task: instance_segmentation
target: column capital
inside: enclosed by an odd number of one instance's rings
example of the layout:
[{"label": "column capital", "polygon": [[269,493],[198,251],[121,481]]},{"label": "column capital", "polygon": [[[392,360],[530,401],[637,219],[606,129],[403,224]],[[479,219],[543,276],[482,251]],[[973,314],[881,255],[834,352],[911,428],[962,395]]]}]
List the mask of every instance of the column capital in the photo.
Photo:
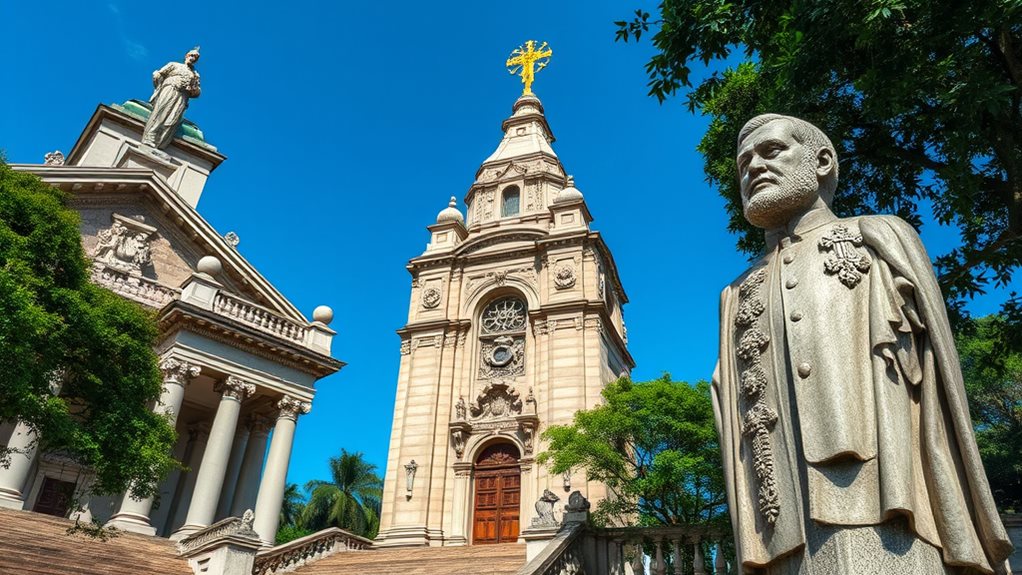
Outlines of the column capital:
[{"label": "column capital", "polygon": [[223,398],[230,398],[242,401],[255,393],[255,385],[232,375],[227,377],[227,379],[217,385],[215,390],[221,392]]},{"label": "column capital", "polygon": [[285,395],[278,401],[276,405],[279,410],[278,419],[288,419],[295,421],[300,414],[307,414],[311,409],[311,403],[302,401],[294,397]]},{"label": "column capital", "polygon": [[168,357],[161,360],[159,366],[165,383],[173,383],[184,386],[200,374],[201,370],[200,366],[188,362],[175,357]]},{"label": "column capital", "polygon": [[274,423],[274,419],[258,414],[253,414],[248,417],[246,423],[249,428],[251,434],[268,434]]}]

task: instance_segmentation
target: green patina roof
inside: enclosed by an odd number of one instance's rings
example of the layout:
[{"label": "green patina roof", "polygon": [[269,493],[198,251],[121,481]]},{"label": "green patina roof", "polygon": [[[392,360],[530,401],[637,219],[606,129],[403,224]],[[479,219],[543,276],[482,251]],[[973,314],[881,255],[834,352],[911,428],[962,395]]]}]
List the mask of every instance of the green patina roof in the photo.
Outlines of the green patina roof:
[{"label": "green patina roof", "polygon": [[[184,118],[175,135],[185,140],[209,149],[216,150],[216,148],[205,141],[203,131],[193,122]],[[145,122],[148,118],[152,110],[152,106],[148,102],[134,99],[126,101],[122,104],[112,104],[112,107],[137,118]]]}]

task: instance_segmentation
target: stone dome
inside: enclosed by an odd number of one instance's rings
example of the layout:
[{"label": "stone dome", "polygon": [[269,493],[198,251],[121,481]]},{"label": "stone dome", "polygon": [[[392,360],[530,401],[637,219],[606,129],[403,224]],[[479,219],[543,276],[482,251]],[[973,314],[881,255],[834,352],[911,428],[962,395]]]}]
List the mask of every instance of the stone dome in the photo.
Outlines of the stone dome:
[{"label": "stone dome", "polygon": [[574,185],[574,179],[572,176],[568,176],[567,181],[567,187],[561,190],[552,202],[556,204],[565,203],[581,200],[583,199],[583,195]]},{"label": "stone dome", "polygon": [[455,221],[464,224],[464,216],[457,207],[457,202],[456,197],[452,196],[449,203],[448,207],[438,213],[436,221],[437,224],[446,223]]}]

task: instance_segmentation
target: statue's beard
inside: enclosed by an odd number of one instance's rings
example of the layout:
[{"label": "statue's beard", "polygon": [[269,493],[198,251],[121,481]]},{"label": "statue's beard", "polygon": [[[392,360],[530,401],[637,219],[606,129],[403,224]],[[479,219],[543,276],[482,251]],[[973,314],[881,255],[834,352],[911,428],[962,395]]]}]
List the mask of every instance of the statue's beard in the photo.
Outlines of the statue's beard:
[{"label": "statue's beard", "polygon": [[765,229],[777,228],[787,224],[789,220],[813,204],[818,196],[819,184],[816,174],[816,158],[814,154],[807,152],[793,172],[779,181],[776,186],[757,193],[746,203],[744,213],[747,220],[757,227]]}]

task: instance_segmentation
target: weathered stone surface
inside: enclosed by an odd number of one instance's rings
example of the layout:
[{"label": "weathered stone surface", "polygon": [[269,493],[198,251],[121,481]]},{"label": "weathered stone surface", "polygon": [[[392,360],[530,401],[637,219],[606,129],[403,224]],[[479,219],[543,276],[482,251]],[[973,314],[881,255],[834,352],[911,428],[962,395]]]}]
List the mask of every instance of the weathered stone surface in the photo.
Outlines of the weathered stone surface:
[{"label": "weathered stone surface", "polygon": [[769,573],[957,573],[966,568],[989,574],[1002,567],[1011,547],[995,508],[972,432],[957,354],[931,264],[915,231],[905,221],[889,216],[836,217],[829,206],[837,185],[838,161],[830,140],[815,126],[794,118],[768,114],[750,120],[739,137],[737,158],[744,212],[749,222],[766,230],[767,252],[721,294],[720,358],[713,388],[732,518],[740,558],[747,568],[766,567]]}]

